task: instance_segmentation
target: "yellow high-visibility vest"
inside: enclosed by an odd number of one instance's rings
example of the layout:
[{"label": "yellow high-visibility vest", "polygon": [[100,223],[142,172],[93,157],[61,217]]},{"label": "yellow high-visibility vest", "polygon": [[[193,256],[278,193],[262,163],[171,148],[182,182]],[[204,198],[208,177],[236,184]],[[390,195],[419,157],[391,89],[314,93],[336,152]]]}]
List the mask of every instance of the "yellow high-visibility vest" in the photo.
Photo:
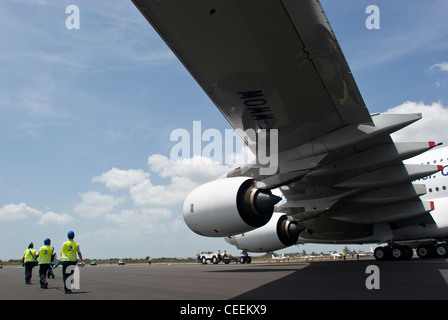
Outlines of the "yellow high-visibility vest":
[{"label": "yellow high-visibility vest", "polygon": [[25,250],[24,255],[24,262],[34,262],[35,260],[36,255],[36,251],[35,250],[30,248],[30,249]]},{"label": "yellow high-visibility vest", "polygon": [[53,252],[53,251],[52,247],[48,246],[42,246],[39,251],[39,255],[38,260],[39,264],[49,264],[51,263],[51,259]]},{"label": "yellow high-visibility vest", "polygon": [[78,245],[76,242],[72,241],[69,240],[64,243],[61,252],[61,261],[77,261],[77,253]]}]

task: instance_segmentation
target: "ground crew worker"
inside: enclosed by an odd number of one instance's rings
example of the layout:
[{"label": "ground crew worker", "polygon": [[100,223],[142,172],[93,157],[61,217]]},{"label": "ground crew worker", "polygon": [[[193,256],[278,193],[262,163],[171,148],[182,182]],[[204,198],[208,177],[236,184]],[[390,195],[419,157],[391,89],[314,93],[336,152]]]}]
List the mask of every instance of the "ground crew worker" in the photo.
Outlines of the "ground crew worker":
[{"label": "ground crew worker", "polygon": [[66,281],[69,276],[74,273],[73,269],[70,274],[66,274],[67,267],[77,264],[77,254],[82,262],[83,260],[79,245],[73,240],[75,235],[73,231],[69,231],[67,235],[68,239],[63,245],[61,249],[61,263],[63,267],[62,269],[64,286],[64,292],[67,294],[72,293],[71,288],[66,287]]},{"label": "ground crew worker", "polygon": [[53,248],[49,245],[51,245],[51,241],[48,237],[44,241],[44,246],[41,247],[37,255],[39,266],[40,287],[44,289],[48,289],[48,284],[46,280],[46,276],[50,266],[53,254]]},{"label": "ground crew worker", "polygon": [[36,251],[32,248],[34,247],[33,243],[30,243],[27,250],[25,250],[25,251],[22,258],[22,263],[25,267],[25,282],[27,285],[31,285],[32,271],[35,265],[36,259]]}]

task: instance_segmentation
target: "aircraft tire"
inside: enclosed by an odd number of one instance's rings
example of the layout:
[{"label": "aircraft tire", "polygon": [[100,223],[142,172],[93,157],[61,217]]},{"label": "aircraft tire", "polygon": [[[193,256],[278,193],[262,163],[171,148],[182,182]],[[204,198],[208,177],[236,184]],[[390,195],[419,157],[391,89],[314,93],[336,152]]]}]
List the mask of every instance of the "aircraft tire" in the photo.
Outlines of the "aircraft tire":
[{"label": "aircraft tire", "polygon": [[424,258],[429,258],[434,257],[435,253],[435,247],[432,245],[422,245],[417,248],[417,255],[421,258],[426,259]]},{"label": "aircraft tire", "polygon": [[436,256],[442,258],[448,256],[448,249],[446,245],[444,244],[440,244],[436,246],[436,251],[435,249]]},{"label": "aircraft tire", "polygon": [[398,246],[399,247],[392,247],[391,250],[391,255],[393,259],[398,260],[403,259],[404,251],[402,248]]},{"label": "aircraft tire", "polygon": [[413,251],[411,247],[407,246],[395,246],[391,248],[390,247],[391,253],[391,258],[395,260],[406,260],[411,259],[413,255]]},{"label": "aircraft tire", "polygon": [[391,255],[391,251],[389,247],[383,246],[385,247],[379,247],[375,248],[374,252],[374,256],[376,260],[380,261],[384,261],[390,259]]}]

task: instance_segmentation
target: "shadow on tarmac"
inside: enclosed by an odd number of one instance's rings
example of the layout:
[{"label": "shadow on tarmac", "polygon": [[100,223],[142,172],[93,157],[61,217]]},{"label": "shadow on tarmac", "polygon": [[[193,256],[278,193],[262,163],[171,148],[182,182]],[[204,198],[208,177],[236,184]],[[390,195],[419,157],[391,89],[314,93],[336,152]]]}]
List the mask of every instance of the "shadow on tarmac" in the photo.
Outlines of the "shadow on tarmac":
[{"label": "shadow on tarmac", "polygon": [[[282,300],[316,300],[323,299],[334,300],[369,299],[392,300],[408,300],[412,299],[427,300],[443,300],[448,299],[448,265],[445,260],[426,260],[414,259],[409,261],[379,262],[375,260],[367,261],[337,261],[313,262],[307,267],[277,280],[232,298],[236,300],[253,300],[257,299]],[[367,289],[366,282],[371,273],[365,271],[370,264],[378,267],[379,289]],[[255,269],[250,272],[260,272]]]}]

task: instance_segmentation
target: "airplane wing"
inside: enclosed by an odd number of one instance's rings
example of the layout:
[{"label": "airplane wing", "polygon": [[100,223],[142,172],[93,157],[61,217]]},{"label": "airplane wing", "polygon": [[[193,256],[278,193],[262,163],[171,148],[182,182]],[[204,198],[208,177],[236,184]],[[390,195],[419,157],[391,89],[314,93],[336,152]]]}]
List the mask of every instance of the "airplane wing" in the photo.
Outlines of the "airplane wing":
[{"label": "airplane wing", "polygon": [[279,151],[288,150],[350,124],[371,123],[371,119],[329,24],[321,19],[321,6],[313,6],[311,2],[305,1],[297,7],[297,1],[156,1],[134,0],[137,6],[208,95],[236,131],[241,133],[249,128],[279,129]]},{"label": "airplane wing", "polygon": [[[435,172],[440,169],[434,166],[404,165],[401,161],[432,148],[433,143],[394,143],[389,134],[420,119],[421,114],[369,114],[347,63],[319,2],[314,0],[194,0],[184,1],[162,0],[131,0],[192,75],[230,124],[240,135],[256,155],[258,135],[263,130],[270,132],[275,129],[278,135],[276,171],[270,174],[262,174],[258,162],[234,169],[227,176],[251,176],[260,188],[280,188],[286,200],[278,209],[308,228],[308,239],[363,239],[375,233],[380,238],[389,237],[390,230],[385,224],[415,224],[427,219],[432,204],[420,201],[419,196],[426,192],[424,186],[412,186],[411,181]],[[257,133],[255,137],[245,134],[249,129]]]}]

